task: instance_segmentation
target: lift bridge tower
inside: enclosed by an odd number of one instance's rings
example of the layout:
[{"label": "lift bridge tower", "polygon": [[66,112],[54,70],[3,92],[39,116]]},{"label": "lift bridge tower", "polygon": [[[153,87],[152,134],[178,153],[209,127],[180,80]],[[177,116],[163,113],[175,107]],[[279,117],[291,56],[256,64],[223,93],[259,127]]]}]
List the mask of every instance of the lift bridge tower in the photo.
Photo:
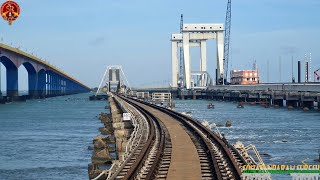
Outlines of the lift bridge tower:
[{"label": "lift bridge tower", "polygon": [[111,65],[107,67],[103,76],[98,89],[96,93],[96,96],[102,93],[113,92],[126,93],[131,90],[129,83],[127,79],[121,66],[119,65]]}]

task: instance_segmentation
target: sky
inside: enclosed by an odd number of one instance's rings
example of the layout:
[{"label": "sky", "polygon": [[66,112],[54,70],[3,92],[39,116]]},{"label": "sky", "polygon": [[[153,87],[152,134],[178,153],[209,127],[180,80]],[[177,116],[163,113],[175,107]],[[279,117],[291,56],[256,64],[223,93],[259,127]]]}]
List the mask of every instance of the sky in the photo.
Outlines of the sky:
[{"label": "sky", "polygon": [[[3,42],[26,51],[48,61],[92,88],[98,86],[107,65],[121,65],[129,81],[131,86],[149,86],[168,83],[171,79],[171,45],[170,41],[171,33],[179,33],[180,14],[184,13],[184,23],[224,23],[225,19],[227,0],[192,0],[96,0],[92,1],[82,0],[34,0],[30,1],[16,0],[21,9],[21,16],[10,27],[5,20],[0,19],[0,37]],[[303,60],[305,54],[312,53],[312,71],[320,67],[319,42],[320,22],[318,18],[320,14],[320,0],[233,0],[232,5],[231,52],[230,69],[251,69],[255,60],[258,65],[262,82],[268,82],[291,81],[291,60],[293,55],[294,63],[294,74],[297,72],[296,64],[298,60]],[[210,40],[207,48],[208,71],[213,77],[216,61],[216,49],[215,40]],[[198,70],[200,62],[200,48],[191,48],[192,70]],[[23,66],[19,68],[19,90],[27,89],[27,73]],[[5,88],[4,77],[4,66],[1,66],[1,89]],[[266,71],[269,62],[269,73]],[[0,0],[1,4],[5,0]]]}]

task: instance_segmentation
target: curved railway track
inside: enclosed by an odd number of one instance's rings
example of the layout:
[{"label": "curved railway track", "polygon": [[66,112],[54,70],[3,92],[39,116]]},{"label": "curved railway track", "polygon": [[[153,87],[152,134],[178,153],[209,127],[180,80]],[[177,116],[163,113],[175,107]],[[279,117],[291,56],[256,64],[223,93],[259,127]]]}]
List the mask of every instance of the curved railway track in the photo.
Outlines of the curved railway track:
[{"label": "curved railway track", "polygon": [[169,169],[170,165],[172,147],[169,133],[164,125],[158,117],[156,117],[140,104],[142,104],[160,111],[170,116],[182,124],[195,145],[199,158],[201,167],[202,179],[233,180],[241,180],[241,171],[240,167],[245,164],[245,160],[241,156],[237,150],[225,140],[215,133],[204,126],[198,121],[192,118],[162,107],[141,101],[132,99],[122,96],[117,96],[134,107],[146,117],[150,128],[148,140],[143,147],[139,147],[135,154],[136,155],[132,160],[128,161],[128,165],[124,176],[118,176],[119,179],[165,179]]},{"label": "curved railway track", "polygon": [[[121,174],[115,179],[156,179],[163,178],[165,179],[170,165],[171,151],[171,143],[169,134],[165,126],[154,116],[150,113],[144,109],[122,97],[121,98],[134,107],[147,119],[150,130],[149,131],[149,137],[146,143],[136,151],[134,153],[135,156],[131,157],[127,164],[127,168],[122,169],[123,173],[119,173]],[[121,176],[124,172],[125,176]]]}]

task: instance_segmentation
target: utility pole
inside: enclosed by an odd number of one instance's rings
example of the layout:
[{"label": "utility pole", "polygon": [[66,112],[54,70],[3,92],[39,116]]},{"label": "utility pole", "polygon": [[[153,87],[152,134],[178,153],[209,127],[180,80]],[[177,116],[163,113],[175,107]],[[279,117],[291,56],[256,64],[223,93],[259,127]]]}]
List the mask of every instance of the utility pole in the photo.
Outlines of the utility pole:
[{"label": "utility pole", "polygon": [[279,56],[279,80],[281,84],[282,80],[282,75],[281,68],[282,70],[281,65],[281,56]]},{"label": "utility pole", "polygon": [[295,81],[294,74],[294,68],[293,59],[293,55],[292,57],[292,83],[296,82]]},{"label": "utility pole", "polygon": [[311,54],[310,52],[309,59],[309,76],[308,74],[309,78],[309,82],[312,82],[312,66],[311,62],[312,64],[311,59]]},{"label": "utility pole", "polygon": [[304,58],[305,64],[305,82],[308,82],[309,80],[309,63],[307,59],[307,55],[306,53]]}]

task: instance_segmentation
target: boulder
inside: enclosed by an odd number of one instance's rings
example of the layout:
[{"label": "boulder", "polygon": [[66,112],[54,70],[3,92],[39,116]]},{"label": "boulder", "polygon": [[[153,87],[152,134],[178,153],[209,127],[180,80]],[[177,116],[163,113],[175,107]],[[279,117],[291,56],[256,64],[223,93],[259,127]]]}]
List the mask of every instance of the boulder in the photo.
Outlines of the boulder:
[{"label": "boulder", "polygon": [[102,135],[106,135],[113,134],[113,130],[112,127],[100,127],[99,130],[100,131]]},{"label": "boulder", "polygon": [[105,149],[107,146],[107,144],[105,143],[106,142],[101,139],[96,139],[98,140],[94,140],[94,150],[97,151]]},{"label": "boulder", "polygon": [[104,149],[100,151],[94,153],[91,159],[92,159],[92,163],[97,164],[102,164],[107,163],[112,161],[113,159],[110,154],[108,150],[106,149]]},{"label": "boulder", "polygon": [[232,125],[232,123],[229,119],[226,123],[226,127],[231,127]]}]

